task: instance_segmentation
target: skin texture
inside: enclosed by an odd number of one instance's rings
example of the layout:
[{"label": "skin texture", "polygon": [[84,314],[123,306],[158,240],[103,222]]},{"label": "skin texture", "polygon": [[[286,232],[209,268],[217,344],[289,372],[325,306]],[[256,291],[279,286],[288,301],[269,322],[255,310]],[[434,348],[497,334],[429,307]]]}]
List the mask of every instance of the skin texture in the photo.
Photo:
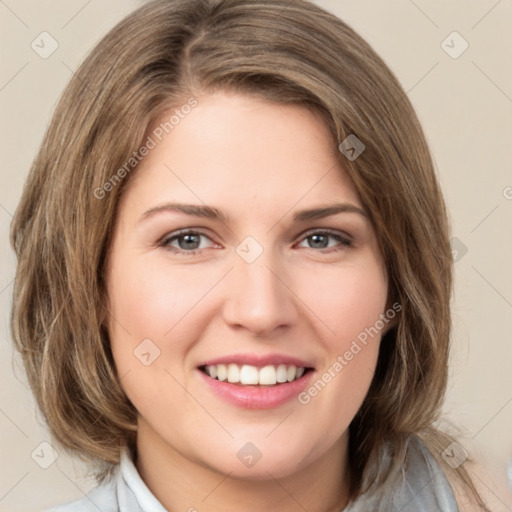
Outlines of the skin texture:
[{"label": "skin texture", "polygon": [[[346,505],[346,465],[347,429],[368,391],[377,360],[380,335],[375,335],[307,405],[295,399],[272,409],[251,410],[236,406],[215,395],[202,379],[196,367],[208,359],[239,353],[292,355],[312,363],[315,369],[312,384],[347,351],[363,329],[373,326],[386,310],[388,285],[385,267],[369,218],[359,213],[346,212],[315,220],[293,221],[295,211],[342,202],[363,208],[338,159],[337,146],[323,122],[304,107],[276,104],[232,93],[199,94],[198,104],[145,158],[128,184],[120,203],[108,260],[107,286],[111,321],[109,326],[114,357],[124,390],[139,412],[137,468],[150,489],[168,510],[231,511],[242,507],[247,511],[338,511]],[[224,211],[226,222],[168,211],[143,216],[145,212],[168,202],[208,205]],[[246,262],[235,250],[247,236],[253,237],[264,251],[253,263]],[[252,468],[242,464],[236,453],[249,441],[263,454]],[[150,339],[149,353],[160,355],[147,367],[133,353],[144,339]],[[182,229],[200,230],[203,236],[188,241],[170,236]],[[349,246],[333,237],[310,238],[328,228],[351,242]]]}]

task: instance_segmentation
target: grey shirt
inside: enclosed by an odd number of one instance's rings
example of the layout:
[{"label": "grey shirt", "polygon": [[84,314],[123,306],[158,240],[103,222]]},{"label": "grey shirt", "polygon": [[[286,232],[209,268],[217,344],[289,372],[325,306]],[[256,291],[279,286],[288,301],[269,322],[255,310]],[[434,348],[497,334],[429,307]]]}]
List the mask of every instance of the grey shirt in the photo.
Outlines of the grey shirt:
[{"label": "grey shirt", "polygon": [[[369,491],[348,505],[342,512],[458,512],[458,508],[451,488],[439,466],[428,452],[422,442],[412,437],[409,444],[409,460],[403,476],[394,486],[392,490],[377,493]],[[112,512],[166,512],[166,510],[147,487],[138,472],[127,450],[122,453],[119,468],[115,476],[108,482],[95,488],[81,499],[49,509],[47,512],[87,512],[91,511]]]}]

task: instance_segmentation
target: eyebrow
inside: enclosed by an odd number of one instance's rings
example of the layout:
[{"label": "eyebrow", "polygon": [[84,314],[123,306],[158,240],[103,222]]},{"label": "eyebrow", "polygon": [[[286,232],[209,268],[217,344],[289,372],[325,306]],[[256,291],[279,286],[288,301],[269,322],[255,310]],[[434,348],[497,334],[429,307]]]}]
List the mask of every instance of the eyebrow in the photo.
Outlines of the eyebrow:
[{"label": "eyebrow", "polygon": [[[220,210],[214,207],[203,205],[176,203],[172,202],[163,204],[152,208],[143,213],[139,221],[142,221],[155,215],[164,212],[179,212],[193,216],[218,220],[225,223],[230,219]],[[361,208],[349,203],[338,203],[330,205],[322,206],[314,208],[301,210],[293,214],[293,221],[296,222],[319,219],[341,213],[356,213],[368,218],[367,213]]]}]

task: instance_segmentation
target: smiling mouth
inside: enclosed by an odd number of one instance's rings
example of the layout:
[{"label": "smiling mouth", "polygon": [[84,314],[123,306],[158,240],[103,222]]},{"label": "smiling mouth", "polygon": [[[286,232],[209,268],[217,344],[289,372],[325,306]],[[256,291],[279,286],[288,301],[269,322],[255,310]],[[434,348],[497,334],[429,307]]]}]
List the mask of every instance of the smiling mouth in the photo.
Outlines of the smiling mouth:
[{"label": "smiling mouth", "polygon": [[211,378],[223,382],[227,382],[238,386],[267,387],[277,386],[298,380],[306,374],[313,370],[313,368],[282,364],[276,365],[268,365],[260,368],[252,365],[240,365],[232,363],[228,364],[204,365],[199,367],[200,370]]}]

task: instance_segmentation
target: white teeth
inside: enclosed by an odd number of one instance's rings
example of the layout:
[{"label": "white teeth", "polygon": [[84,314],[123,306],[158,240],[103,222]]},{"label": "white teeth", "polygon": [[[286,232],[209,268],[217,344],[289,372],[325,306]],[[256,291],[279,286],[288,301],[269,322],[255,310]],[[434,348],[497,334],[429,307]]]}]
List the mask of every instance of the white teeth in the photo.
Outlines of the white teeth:
[{"label": "white teeth", "polygon": [[277,367],[276,376],[276,378],[277,382],[282,383],[287,382],[287,370],[286,365],[282,364]]},{"label": "white teeth", "polygon": [[281,383],[291,382],[301,377],[305,371],[305,367],[297,367],[294,365],[289,365],[281,364],[276,366],[270,365],[260,368],[250,365],[244,365],[240,366],[236,364],[220,364],[218,365],[209,365],[205,366],[205,371],[210,377],[215,378],[220,381],[227,381],[231,383],[239,383],[242,385],[260,385],[269,386]]},{"label": "white teeth", "polygon": [[259,373],[257,367],[247,365],[243,365],[240,371],[240,383],[246,385],[254,385],[259,383]]},{"label": "white teeth", "polygon": [[264,385],[275,385],[276,383],[276,371],[274,366],[264,366],[259,372],[259,384]]},{"label": "white teeth", "polygon": [[289,382],[293,381],[296,377],[296,373],[297,369],[296,366],[292,365],[287,368],[287,381]]},{"label": "white teeth", "polygon": [[238,365],[234,364],[229,364],[227,370],[227,378],[228,382],[232,383],[236,383],[240,381],[240,369]]},{"label": "white teeth", "polygon": [[[209,366],[208,368],[208,372],[209,374],[212,378],[216,378],[218,374],[218,366]],[[223,364],[222,366],[224,366]]]},{"label": "white teeth", "polygon": [[226,365],[222,364],[206,367],[210,369],[210,377],[215,378],[215,370],[211,370],[212,368],[216,367],[217,371],[217,376],[218,380],[223,381],[227,380],[227,370]]}]

